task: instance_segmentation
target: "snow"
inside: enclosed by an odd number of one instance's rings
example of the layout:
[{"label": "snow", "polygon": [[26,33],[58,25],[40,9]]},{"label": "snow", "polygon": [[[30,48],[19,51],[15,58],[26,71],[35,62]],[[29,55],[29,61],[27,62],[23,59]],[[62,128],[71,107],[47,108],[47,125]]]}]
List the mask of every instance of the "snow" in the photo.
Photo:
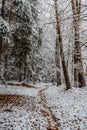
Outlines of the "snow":
[{"label": "snow", "polygon": [[74,88],[70,90],[66,91],[65,92],[63,87],[61,87],[59,88],[54,86],[50,86],[46,91],[48,105],[49,103],[50,105],[51,106],[53,111],[58,119],[61,125],[60,130],[87,130],[87,87],[85,88]]},{"label": "snow", "polygon": [[[0,94],[2,94],[0,98],[0,130],[7,130],[7,129],[11,130],[15,129],[13,130],[47,130],[47,118],[44,117],[40,111],[44,109],[42,104],[38,103],[41,100],[38,93],[39,92],[41,88],[35,89],[37,88],[25,88],[17,86],[8,86],[7,89],[4,85],[0,85]],[[7,100],[5,104],[4,103],[2,96],[2,95],[4,96],[4,100]],[[16,96],[17,94],[17,98]],[[9,99],[10,97],[10,101]]]},{"label": "snow", "polygon": [[[34,88],[26,88],[19,86],[7,86],[7,87],[3,85],[0,85],[0,94],[15,94],[20,95],[24,95],[28,96],[26,95],[31,96],[37,96],[37,94],[38,90]],[[13,88],[14,88],[14,89],[13,90]]]},{"label": "snow", "polygon": [[35,84],[35,87],[42,88],[46,86],[52,86],[52,83],[46,83],[43,82]]},{"label": "snow", "polygon": [[[10,43],[11,37],[12,39],[11,32],[8,22],[6,22],[1,16],[0,18],[0,34],[3,40],[3,43],[6,44],[11,45]],[[12,42],[11,41],[11,43],[12,43]]]},{"label": "snow", "polygon": [[[48,126],[49,123],[50,125],[49,129],[51,126],[53,130],[57,124],[59,124],[58,128],[60,129],[58,130],[87,130],[87,87],[81,88],[73,88],[67,91],[64,91],[64,85],[57,87],[58,86],[54,86],[50,83],[47,84],[43,83],[38,83],[34,86],[36,86],[36,88],[28,88],[20,86],[11,86],[9,84],[6,88],[4,85],[0,85],[0,130],[6,130],[8,129],[13,130],[11,129],[18,130],[47,130]],[[57,120],[58,121],[54,121],[53,118],[54,116]]]}]

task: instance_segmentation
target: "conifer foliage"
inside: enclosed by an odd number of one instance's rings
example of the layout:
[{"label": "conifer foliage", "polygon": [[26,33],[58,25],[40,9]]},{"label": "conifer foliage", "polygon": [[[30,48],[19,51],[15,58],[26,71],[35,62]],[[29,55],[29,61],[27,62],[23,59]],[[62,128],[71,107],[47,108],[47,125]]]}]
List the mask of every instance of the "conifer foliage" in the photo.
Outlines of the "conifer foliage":
[{"label": "conifer foliage", "polygon": [[[41,36],[42,30],[39,26],[38,11],[37,7],[38,3],[38,1],[36,0],[11,0],[13,1],[6,0],[3,5],[3,0],[2,3],[0,21],[0,41],[1,39],[0,46],[1,46],[0,51],[0,67],[2,71],[0,75],[0,78],[6,80],[17,80],[27,82],[33,79],[31,78],[34,77],[35,79],[36,72],[33,77],[33,74],[35,70],[34,66],[32,65],[34,61],[32,60],[35,56],[35,54],[38,54],[38,51],[41,45],[42,39],[41,41]],[[39,61],[35,58],[35,62]],[[9,42],[9,46],[8,44]]]}]

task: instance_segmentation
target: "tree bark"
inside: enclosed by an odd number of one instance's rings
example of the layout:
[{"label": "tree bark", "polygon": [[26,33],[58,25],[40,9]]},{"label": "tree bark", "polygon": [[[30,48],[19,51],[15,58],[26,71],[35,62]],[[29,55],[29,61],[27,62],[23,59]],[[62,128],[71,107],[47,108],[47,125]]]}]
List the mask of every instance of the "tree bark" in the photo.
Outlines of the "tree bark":
[{"label": "tree bark", "polygon": [[13,17],[14,4],[12,0],[11,4],[9,17],[9,22],[10,28],[12,23]]},{"label": "tree bark", "polygon": [[4,17],[5,13],[5,1],[7,0],[2,0],[2,4],[1,13],[1,17],[4,18],[5,16]]},{"label": "tree bark", "polygon": [[61,28],[59,16],[58,3],[57,5],[58,0],[54,0],[55,10],[56,17],[57,27],[57,32],[59,43],[60,49],[60,53],[62,64],[63,72],[65,80],[66,87],[66,91],[67,90],[71,88],[71,86],[69,78],[68,71],[66,66],[64,54],[63,47],[62,39]]},{"label": "tree bark", "polygon": [[[57,37],[56,36],[56,41],[55,52],[55,56],[56,70],[56,74],[57,86],[61,85],[61,78],[60,65],[60,50],[59,41]],[[56,28],[56,32],[57,34],[57,30]]]},{"label": "tree bark", "polygon": [[27,80],[27,74],[26,76],[27,70],[27,63],[25,63],[24,66],[24,80],[23,78],[24,82],[25,84]]},{"label": "tree bark", "polygon": [[4,58],[5,59],[4,66],[4,77],[6,82],[8,79],[7,75],[7,71],[8,67],[7,68],[8,64],[8,55],[5,55]]},{"label": "tree bark", "polygon": [[19,82],[22,82],[22,78],[21,67],[21,63],[19,61],[19,75],[18,79],[19,77]]},{"label": "tree bark", "polygon": [[80,25],[80,18],[81,4],[81,0],[71,0],[72,9],[73,13],[73,16],[74,30],[75,41],[74,46],[74,78],[75,86],[77,87],[81,87],[86,86],[85,79],[84,80],[83,70],[82,57],[81,53],[80,40],[80,27],[79,29]]}]

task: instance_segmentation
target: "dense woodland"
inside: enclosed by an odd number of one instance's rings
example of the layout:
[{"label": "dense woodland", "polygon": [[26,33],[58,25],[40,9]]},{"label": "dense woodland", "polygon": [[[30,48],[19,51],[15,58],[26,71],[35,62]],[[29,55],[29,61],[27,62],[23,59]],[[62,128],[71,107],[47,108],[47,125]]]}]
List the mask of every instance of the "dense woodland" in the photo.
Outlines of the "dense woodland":
[{"label": "dense woodland", "polygon": [[[78,0],[73,0],[69,2],[68,1],[64,2],[64,6],[62,8],[61,1],[56,0],[52,1],[47,1],[49,2],[44,5],[44,1],[34,0],[3,0],[1,1],[0,30],[0,78],[1,82],[6,83],[9,81],[16,81],[25,83],[34,82],[32,83],[39,82],[52,82],[56,84],[57,82],[57,86],[62,84],[65,79],[66,89],[72,88],[71,87],[74,82],[74,86],[81,87],[86,86],[85,76],[87,71],[87,59],[84,58],[84,55],[82,58],[82,49],[84,50],[85,56],[87,51],[86,48],[86,29],[83,27],[85,23],[86,17],[86,5],[84,5],[84,1]],[[43,16],[41,16],[41,11],[45,12],[46,8],[49,8],[47,14],[48,12],[48,20],[44,20]],[[44,45],[49,44],[54,44],[45,52],[45,48]],[[49,50],[54,50],[53,55],[53,56],[48,57]],[[52,31],[53,36],[51,37],[51,35],[50,31]],[[43,55],[43,50],[47,55]],[[85,70],[84,68],[83,61],[85,65]],[[45,8],[46,4],[48,6]],[[49,28],[49,33],[46,29],[48,30]],[[50,37],[50,41],[48,37]],[[52,12],[51,14],[49,13]]]},{"label": "dense woodland", "polygon": [[[35,83],[36,82],[51,82],[56,83],[57,81],[57,85],[61,85],[63,81],[61,80],[65,79],[66,89],[71,88],[71,77],[73,77],[74,85],[74,86],[81,87],[86,86],[85,75],[87,70],[87,65],[86,60],[85,63],[86,68],[84,71],[83,63],[86,59],[82,58],[82,48],[84,48],[85,54],[87,50],[86,43],[86,38],[80,38],[85,36],[82,33],[82,31],[86,31],[86,29],[81,31],[81,27],[86,16],[85,15],[86,11],[84,3],[79,0],[73,1],[75,0],[73,0],[69,3],[65,4],[65,8],[61,7],[61,5],[60,1],[54,0],[51,4],[49,0],[48,5],[48,7],[50,11],[52,7],[54,8],[53,15],[48,18],[48,22],[47,24],[45,20],[45,26],[43,22],[42,23],[43,26],[41,26],[41,21],[40,17],[41,7],[45,3],[41,3],[41,1],[35,0],[25,0],[27,1],[21,0],[11,0],[13,1],[6,0],[2,0],[1,5],[0,28],[0,78],[1,82],[16,81],[27,83],[31,82]],[[55,47],[55,50],[54,57],[48,59],[46,54],[45,59],[44,59],[42,53],[41,55],[41,50],[43,47],[45,53],[45,49],[42,44],[48,44],[44,42],[44,35],[46,35],[45,29],[48,28],[46,24],[50,25],[49,26],[49,30],[51,31],[50,27],[52,24],[54,28],[53,33],[55,39],[54,39],[53,43]],[[67,32],[71,32],[70,36],[67,37]],[[48,39],[49,45],[52,38],[50,40]],[[49,33],[47,35],[51,37]],[[54,48],[50,48],[51,51]],[[67,71],[72,71],[70,75],[70,72]],[[49,3],[51,7],[49,7]],[[65,41],[65,37],[67,38]]]},{"label": "dense woodland", "polygon": [[15,0],[11,1],[7,0],[3,0],[2,3],[1,9],[0,26],[0,49],[0,77],[1,77],[0,79],[6,81],[16,80],[20,82],[27,82],[32,81],[36,79],[36,76],[38,79],[39,71],[40,69],[38,65],[38,61],[41,62],[39,56],[39,52],[38,52],[41,46],[42,40],[41,36],[42,34],[42,30],[39,26],[38,11],[37,7],[38,1],[36,0],[31,1],[29,0],[24,1],[22,0]]},{"label": "dense woodland", "polygon": [[87,0],[0,0],[0,130],[87,130]]}]

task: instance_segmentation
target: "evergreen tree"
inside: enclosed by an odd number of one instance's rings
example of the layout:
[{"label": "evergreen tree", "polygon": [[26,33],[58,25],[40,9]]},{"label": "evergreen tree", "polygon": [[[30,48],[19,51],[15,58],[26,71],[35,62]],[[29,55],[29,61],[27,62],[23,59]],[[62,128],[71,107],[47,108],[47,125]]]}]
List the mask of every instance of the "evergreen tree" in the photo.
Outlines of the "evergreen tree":
[{"label": "evergreen tree", "polygon": [[[36,60],[35,56],[38,52],[39,49],[41,45],[41,35],[42,31],[40,27],[39,28],[38,9],[37,10],[38,1],[36,0],[31,1],[29,0],[17,0],[9,1],[7,0],[4,8],[4,12],[6,21],[7,22],[10,24],[8,25],[10,28],[12,37],[12,41],[11,42],[13,41],[14,45],[11,50],[13,51],[11,53],[7,61],[7,57],[5,57],[7,63],[5,65],[6,69],[8,69],[9,70],[7,74],[8,75],[8,79],[15,79],[13,80],[19,79],[19,81],[24,81],[24,82],[28,81],[28,79],[30,74],[28,73],[32,73],[33,76],[33,72],[34,70],[36,74],[36,70],[35,67],[37,66],[33,66],[34,62],[36,62],[35,59]],[[5,77],[6,73],[6,71],[4,75]],[[33,62],[32,58],[33,59],[35,60]],[[8,2],[9,4],[9,5],[7,4]],[[30,61],[30,65],[29,63]],[[5,36],[6,38],[6,35]],[[33,69],[30,69],[31,68]]]}]

